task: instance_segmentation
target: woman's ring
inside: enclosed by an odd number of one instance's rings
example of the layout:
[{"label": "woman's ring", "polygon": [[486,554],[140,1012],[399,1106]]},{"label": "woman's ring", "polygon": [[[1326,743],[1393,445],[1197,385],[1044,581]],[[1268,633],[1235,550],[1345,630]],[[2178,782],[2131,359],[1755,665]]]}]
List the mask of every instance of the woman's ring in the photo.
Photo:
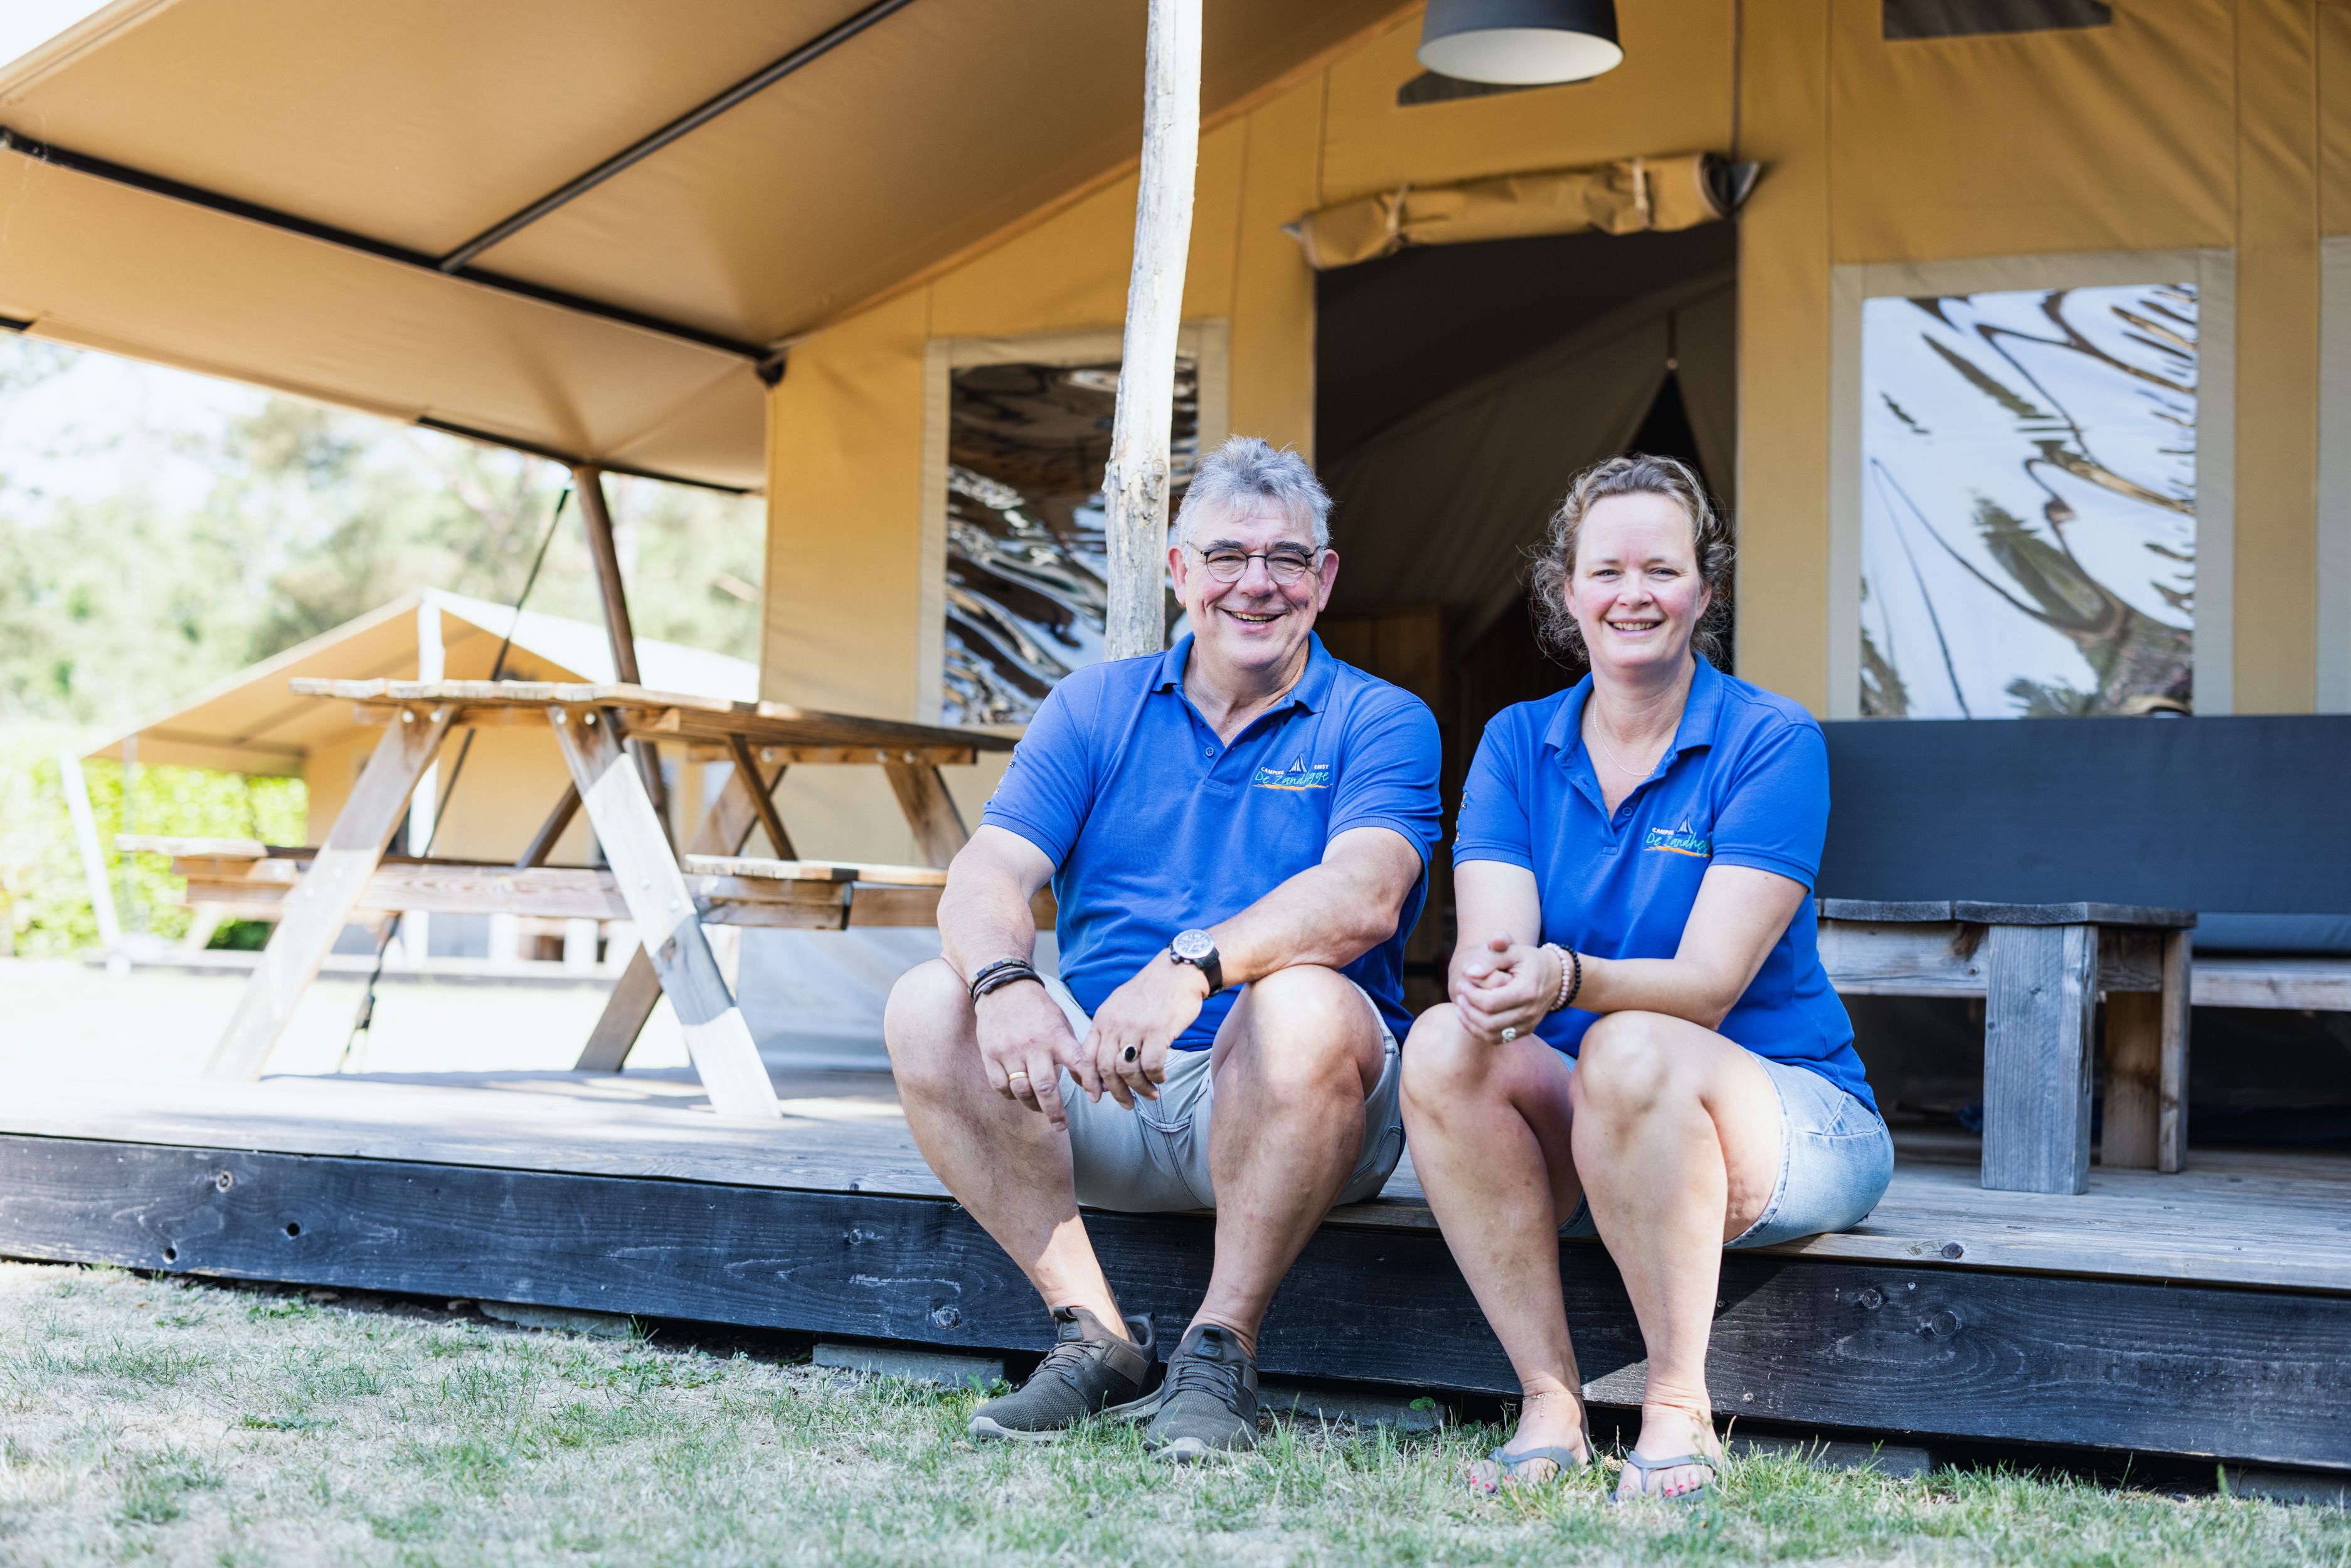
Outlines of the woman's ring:
[{"label": "woman's ring", "polygon": [[1506,1027],[1500,1033],[1500,1040],[1505,1043],[1512,1042],[1519,1037],[1520,1031],[1514,1027]]},{"label": "woman's ring", "polygon": [[1126,1062],[1132,1063],[1137,1060],[1138,1051],[1136,1047],[1131,1045],[1123,1050],[1123,1060]]}]

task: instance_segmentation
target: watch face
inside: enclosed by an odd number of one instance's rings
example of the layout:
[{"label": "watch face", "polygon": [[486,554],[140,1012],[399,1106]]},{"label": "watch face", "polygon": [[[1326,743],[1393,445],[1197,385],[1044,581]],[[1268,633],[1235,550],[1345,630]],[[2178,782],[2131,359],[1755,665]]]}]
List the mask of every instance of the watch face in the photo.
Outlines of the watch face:
[{"label": "watch face", "polygon": [[1178,934],[1171,942],[1171,951],[1178,957],[1194,962],[1207,958],[1216,951],[1214,942],[1205,930],[1194,929]]}]

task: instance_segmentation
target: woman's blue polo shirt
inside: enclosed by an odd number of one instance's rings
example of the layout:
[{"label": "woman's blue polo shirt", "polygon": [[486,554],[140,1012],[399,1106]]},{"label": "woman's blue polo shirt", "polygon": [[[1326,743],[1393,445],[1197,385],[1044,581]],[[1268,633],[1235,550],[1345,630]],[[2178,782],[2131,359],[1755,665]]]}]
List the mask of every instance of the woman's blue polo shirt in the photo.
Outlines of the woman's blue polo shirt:
[{"label": "woman's blue polo shirt", "polygon": [[[1354,827],[1387,826],[1415,846],[1424,865],[1392,935],[1343,970],[1370,996],[1400,1041],[1412,1021],[1403,1004],[1402,950],[1426,900],[1427,858],[1440,833],[1438,735],[1433,716],[1416,696],[1335,659],[1311,636],[1307,667],[1288,696],[1225,746],[1184,694],[1182,681],[1194,641],[1187,634],[1163,654],[1087,665],[1060,680],[1029,725],[981,820],[1031,842],[1053,862],[1061,979],[1090,1014],[1185,929],[1211,926],[1248,908],[1284,881],[1321,862],[1330,839]],[[1208,1049],[1238,992],[1211,997],[1175,1048]]]},{"label": "woman's blue polo shirt", "polygon": [[[1454,862],[1497,861],[1532,871],[1541,897],[1542,937],[1604,958],[1672,958],[1676,954],[1705,872],[1715,863],[1761,868],[1813,887],[1823,846],[1830,801],[1825,740],[1816,722],[1797,705],[1718,671],[1699,657],[1679,728],[1654,772],[1609,814],[1580,728],[1591,677],[1562,694],[1504,709],[1488,726],[1463,790]],[[1811,1069],[1875,1107],[1847,1016],[1818,957],[1816,911],[1807,898],[1718,1030],[1758,1055]],[[1537,1032],[1571,1057],[1597,1014],[1573,1008],[1546,1017]]]}]

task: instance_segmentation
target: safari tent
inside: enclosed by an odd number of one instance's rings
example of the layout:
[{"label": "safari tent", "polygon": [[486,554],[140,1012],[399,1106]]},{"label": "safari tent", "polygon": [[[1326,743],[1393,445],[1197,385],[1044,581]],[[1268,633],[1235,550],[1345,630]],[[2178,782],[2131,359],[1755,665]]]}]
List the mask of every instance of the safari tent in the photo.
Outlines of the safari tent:
[{"label": "safari tent", "polygon": [[[2084,944],[2056,1105],[2086,1196],[1980,1192],[1961,1145],[1906,1145],[1899,1197],[1860,1231],[1727,1269],[1725,1308],[1771,1349],[1718,1356],[1720,1407],[1807,1422],[2345,1465],[2333,1416],[2351,1389],[2351,1259],[2297,1181],[2351,1184],[2336,1155],[2179,1172],[2194,913],[2292,919],[2286,963],[2193,964],[2198,1003],[2294,1009],[2351,1007],[2327,935],[2351,850],[2324,782],[2351,684],[2351,9],[2298,0],[1621,0],[1622,65],[1573,84],[1499,91],[1430,75],[1415,58],[1422,10],[1388,0],[1210,0],[1174,443],[1179,457],[1245,431],[1311,455],[1338,498],[1332,647],[1431,701],[1457,771],[1488,714],[1567,678],[1536,653],[1521,606],[1521,556],[1573,470],[1630,444],[1689,457],[1737,517],[1734,670],[1826,718],[1872,786],[1850,891],[1959,942],[1855,987],[1998,1000],[1967,938],[2025,903],[2126,935]],[[1080,0],[705,0],[291,7],[271,0],[121,0],[0,76],[0,315],[13,329],[236,378],[601,469],[763,493],[768,509],[761,699],[971,737],[943,788],[972,821],[1013,731],[1061,672],[1100,653],[1101,484],[1134,228],[1144,7]],[[610,1158],[533,1157],[551,1204],[617,1180],[681,1243],[657,1282],[629,1260],[628,1235],[415,1269],[468,1294],[528,1278],[545,1299],[945,1343],[1029,1344],[1015,1289],[947,1298],[940,1258],[984,1272],[987,1244],[901,1154],[883,1177],[864,1147],[778,1160],[770,1133],[660,1139],[643,1124]],[[1283,1323],[1303,1375],[1357,1375],[1369,1342],[1392,1382],[1496,1387],[1501,1364],[1432,1361],[1419,1330],[1471,1310],[1430,1231],[1360,1215],[1325,1231],[1287,1288],[1300,1303],[1352,1291],[1343,1346]],[[261,1145],[233,1098],[156,1108],[146,1142],[267,1162],[319,1155],[352,1214],[428,1230],[347,1124],[285,1113]],[[853,768],[794,768],[776,795],[806,848],[876,862],[932,859],[915,811]],[[2138,1004],[2149,1171],[2090,1169],[2089,997],[2110,987]],[[78,1180],[112,1155],[99,1110],[57,1101],[0,1144]],[[169,1265],[335,1271],[229,1228]],[[510,1133],[451,1124],[418,1157],[454,1171],[517,1161]],[[801,1250],[786,1290],[749,1290],[726,1249],[747,1233]],[[1103,1244],[1202,1259],[1200,1232],[1138,1220]],[[2184,821],[2210,814],[2195,888],[2163,882]],[[1624,1319],[1604,1260],[1572,1281],[1573,1312]],[[2013,873],[1998,891],[1938,883],[1928,852]],[[708,1219],[683,1171],[728,1187],[744,1228]],[[126,1214],[164,1170],[105,1165]],[[494,1206],[493,1179],[449,1176],[450,1204]],[[1372,1276],[1434,1281],[1364,1308]],[[2110,880],[2065,883],[2052,841]],[[1604,1355],[1588,1368],[1601,1398],[1632,1375]],[[2219,814],[2217,790],[2283,790]],[[2241,1245],[2249,1200],[2276,1247]],[[154,1238],[106,1231],[127,1261]]]},{"label": "safari tent", "polygon": [[[2314,3],[1834,0],[1770,6],[1667,0],[1622,7],[1625,63],[1593,81],[1506,93],[1435,89],[1413,57],[1418,10],[1379,4],[1210,5],[1197,206],[1186,290],[1200,439],[1239,429],[1295,444],[1366,493],[1342,519],[1351,609],[1444,601],[1458,640],[1510,576],[1510,551],[1527,521],[1499,434],[1482,458],[1443,433],[1445,399],[1541,408],[1560,466],[1637,431],[1668,359],[1710,482],[1736,502],[1741,538],[1738,669],[1834,717],[1861,712],[1873,538],[1900,550],[1858,473],[1872,459],[1868,394],[1938,396],[1893,348],[1910,331],[1879,299],[2077,288],[2167,290],[2189,361],[2162,366],[2193,408],[2193,456],[2157,477],[2194,490],[2193,519],[2154,542],[2194,554],[2193,708],[2202,714],[2334,711],[2351,704],[2351,522],[2321,429],[2340,423],[2344,240],[2351,232],[2343,69],[2351,22]],[[648,10],[403,5],[296,16],[257,0],[125,0],[12,68],[0,89],[12,227],[0,258],[0,310],[21,330],[199,368],[622,469],[766,492],[770,513],[766,691],[812,705],[927,719],[949,705],[950,446],[984,366],[1098,364],[1121,317],[1131,219],[1139,8],[963,1]],[[1452,200],[1463,238],[1585,226],[1583,202],[1484,223],[1457,215],[1496,176],[1597,170],[1655,198],[1597,203],[1602,228],[1540,245],[1446,246],[1447,222],[1405,225],[1404,254],[1318,270],[1289,226],[1311,214]],[[1733,224],[1667,185],[1701,152],[1761,171]],[[1450,449],[1467,482],[1385,501],[1384,448]],[[1572,401],[1538,375],[1491,384],[1538,350],[1615,356]],[[766,67],[773,79],[671,139],[663,128]],[[1438,581],[1412,571],[1416,526],[1447,540]]]}]

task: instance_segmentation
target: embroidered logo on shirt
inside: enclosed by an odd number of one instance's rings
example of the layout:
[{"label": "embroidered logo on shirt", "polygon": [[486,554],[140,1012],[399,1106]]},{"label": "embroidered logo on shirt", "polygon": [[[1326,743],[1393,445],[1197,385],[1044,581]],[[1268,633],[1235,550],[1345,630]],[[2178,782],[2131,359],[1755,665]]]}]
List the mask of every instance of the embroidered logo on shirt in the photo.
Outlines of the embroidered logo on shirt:
[{"label": "embroidered logo on shirt", "polygon": [[1644,850],[1680,854],[1703,859],[1711,859],[1710,841],[1698,833],[1686,820],[1677,829],[1653,828],[1646,834]]},{"label": "embroidered logo on shirt", "polygon": [[1309,764],[1301,758],[1293,760],[1286,770],[1261,767],[1255,771],[1251,780],[1252,787],[1292,791],[1327,789],[1331,787],[1332,769],[1329,763]]}]

